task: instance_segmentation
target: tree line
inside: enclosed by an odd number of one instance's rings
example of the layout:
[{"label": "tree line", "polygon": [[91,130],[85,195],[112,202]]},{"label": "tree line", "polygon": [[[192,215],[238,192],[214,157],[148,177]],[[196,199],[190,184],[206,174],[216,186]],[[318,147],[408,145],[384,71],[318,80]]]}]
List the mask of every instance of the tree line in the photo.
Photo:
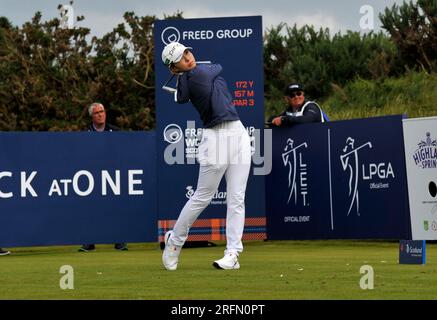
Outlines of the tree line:
[{"label": "tree line", "polygon": [[[67,131],[84,130],[89,120],[86,106],[95,101],[103,103],[108,111],[108,121],[125,130],[149,130],[155,127],[154,62],[153,24],[157,19],[154,15],[138,16],[133,12],[124,13],[125,24],[119,24],[110,32],[99,38],[90,36],[90,29],[82,27],[67,29],[62,27],[60,19],[56,18],[41,22],[41,13],[37,12],[31,20],[20,27],[12,25],[6,17],[0,17],[0,131]],[[418,0],[417,3],[407,2],[387,8],[379,17],[385,32],[362,34],[350,31],[331,35],[328,29],[316,29],[311,26],[298,27],[281,23],[265,32],[264,45],[265,100],[281,97],[284,85],[294,80],[305,84],[308,94],[314,98],[328,97],[336,86],[342,86],[357,78],[378,80],[389,77],[398,77],[411,69],[433,74],[437,69],[437,2],[432,0]],[[183,13],[178,12],[164,19],[183,19]],[[83,21],[83,15],[76,20]]]}]

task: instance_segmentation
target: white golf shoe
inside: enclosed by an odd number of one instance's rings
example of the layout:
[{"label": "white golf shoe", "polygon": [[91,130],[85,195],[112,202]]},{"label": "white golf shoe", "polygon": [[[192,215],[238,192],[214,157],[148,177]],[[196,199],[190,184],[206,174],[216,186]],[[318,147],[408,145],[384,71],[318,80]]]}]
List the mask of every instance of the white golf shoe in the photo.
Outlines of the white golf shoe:
[{"label": "white golf shoe", "polygon": [[182,246],[179,246],[172,244],[171,237],[172,231],[168,231],[165,235],[165,248],[162,257],[163,264],[166,269],[172,271],[176,270],[177,268],[180,253]]},{"label": "white golf shoe", "polygon": [[241,268],[238,259],[238,253],[236,252],[228,252],[230,253],[225,253],[224,257],[222,259],[214,261],[213,266],[218,269],[224,269],[226,270],[237,269]]}]

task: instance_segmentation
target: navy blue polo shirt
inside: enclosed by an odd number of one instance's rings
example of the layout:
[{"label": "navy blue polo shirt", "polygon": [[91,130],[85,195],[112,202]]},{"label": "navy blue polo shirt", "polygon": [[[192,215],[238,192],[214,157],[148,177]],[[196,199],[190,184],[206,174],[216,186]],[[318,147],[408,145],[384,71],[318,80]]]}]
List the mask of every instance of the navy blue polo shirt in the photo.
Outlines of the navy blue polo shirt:
[{"label": "navy blue polo shirt", "polygon": [[198,112],[203,123],[204,128],[209,128],[226,121],[230,121],[239,120],[239,116],[233,103],[232,97],[228,89],[226,81],[220,75],[223,69],[220,64],[199,64],[194,69],[184,73],[178,78],[177,95],[177,103],[185,103],[191,101]]}]

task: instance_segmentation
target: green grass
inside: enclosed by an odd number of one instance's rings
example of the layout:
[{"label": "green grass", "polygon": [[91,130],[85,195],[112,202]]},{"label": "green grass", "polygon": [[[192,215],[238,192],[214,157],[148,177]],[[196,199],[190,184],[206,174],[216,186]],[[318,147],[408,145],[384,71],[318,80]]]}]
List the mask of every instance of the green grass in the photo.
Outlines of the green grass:
[{"label": "green grass", "polygon": [[[115,251],[111,245],[98,245],[95,252],[85,253],[77,252],[78,246],[21,248],[14,248],[10,256],[0,257],[0,299],[198,299],[202,300],[217,299],[231,300],[236,299],[276,299],[433,299],[437,299],[437,244],[427,244],[427,265],[398,265],[398,243],[375,241],[285,241],[245,242],[245,252],[240,256],[241,269],[229,271],[213,269],[211,262],[222,256],[224,244],[219,242],[217,247],[183,249],[178,270],[173,272],[165,271],[161,265],[161,251],[157,244],[130,244],[129,251],[123,252]],[[71,265],[74,269],[74,290],[60,290],[59,281],[63,275],[59,272],[61,265]],[[374,290],[360,290],[360,268],[364,265],[371,265],[374,270]]]},{"label": "green grass", "polygon": [[433,116],[437,116],[437,73],[428,74],[423,72],[410,72],[400,78],[389,78],[377,81],[358,79],[350,83],[343,88],[337,86],[333,86],[333,94],[322,103],[325,112],[330,115],[331,120],[339,120],[399,114],[405,114],[410,118],[415,118]]},{"label": "green grass", "polygon": [[[329,117],[331,121],[373,117],[390,115],[405,114],[410,118],[437,116],[437,73],[428,74],[424,72],[414,72],[412,71],[399,78],[388,78],[377,80],[372,80],[358,79],[351,81],[343,87],[332,84],[332,94],[322,100],[316,100]],[[274,99],[265,101],[265,119],[274,114],[278,114],[284,110],[285,106],[281,93]]]}]

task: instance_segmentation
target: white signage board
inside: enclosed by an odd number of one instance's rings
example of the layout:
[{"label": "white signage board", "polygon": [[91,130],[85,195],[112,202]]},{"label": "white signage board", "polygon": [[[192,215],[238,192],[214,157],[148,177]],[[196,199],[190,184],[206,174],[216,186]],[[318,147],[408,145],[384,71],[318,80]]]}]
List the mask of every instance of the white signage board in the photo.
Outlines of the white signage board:
[{"label": "white signage board", "polygon": [[412,240],[433,240],[437,239],[437,117],[431,117],[427,118],[403,119],[403,128],[405,148],[406,170],[407,176],[409,200],[411,222]]}]

